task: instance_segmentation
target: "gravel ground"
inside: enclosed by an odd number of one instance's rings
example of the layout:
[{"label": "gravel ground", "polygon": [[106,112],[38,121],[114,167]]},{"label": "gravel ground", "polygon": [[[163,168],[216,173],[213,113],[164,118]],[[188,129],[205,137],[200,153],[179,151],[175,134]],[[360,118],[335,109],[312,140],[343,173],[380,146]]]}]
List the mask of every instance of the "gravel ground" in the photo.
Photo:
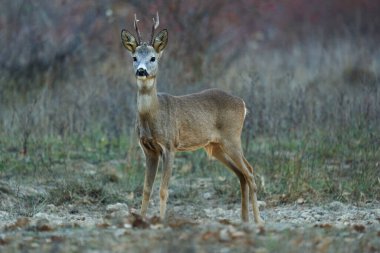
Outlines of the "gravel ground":
[{"label": "gravel ground", "polygon": [[[375,201],[357,205],[343,203],[335,201],[319,205],[305,203],[301,199],[297,203],[267,207],[261,201],[262,216],[267,223],[263,226],[257,226],[253,222],[246,224],[240,222],[240,204],[219,205],[220,201],[216,202],[214,192],[206,192],[202,196],[203,200],[196,205],[175,199],[168,206],[168,223],[162,224],[158,218],[158,196],[153,195],[149,211],[149,219],[143,219],[138,215],[130,214],[137,211],[122,202],[106,206],[98,205],[73,205],[55,206],[48,203],[31,217],[23,217],[8,209],[0,211],[0,252],[6,252],[69,252],[136,252],[275,252],[380,252],[380,203]],[[2,206],[12,203],[11,191],[2,191]]]}]

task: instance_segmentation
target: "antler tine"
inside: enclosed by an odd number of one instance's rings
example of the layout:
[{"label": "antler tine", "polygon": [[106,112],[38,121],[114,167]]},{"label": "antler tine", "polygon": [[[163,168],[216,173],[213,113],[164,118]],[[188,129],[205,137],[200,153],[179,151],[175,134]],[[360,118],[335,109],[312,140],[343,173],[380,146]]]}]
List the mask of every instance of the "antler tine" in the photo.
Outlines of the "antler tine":
[{"label": "antler tine", "polygon": [[155,24],[154,28],[157,29],[159,25],[159,15],[157,11],[156,13],[156,21],[153,17],[153,23]]},{"label": "antler tine", "polygon": [[138,39],[138,43],[140,46],[141,42],[141,35],[138,29],[137,22],[139,22],[139,20],[137,20],[137,17],[135,13],[134,18],[135,16],[134,23],[134,27],[136,31]]},{"label": "antler tine", "polygon": [[154,36],[155,29],[157,29],[159,25],[159,15],[157,11],[156,16],[156,20],[153,16],[153,24],[152,28],[151,39],[150,43],[151,45],[153,44]]}]

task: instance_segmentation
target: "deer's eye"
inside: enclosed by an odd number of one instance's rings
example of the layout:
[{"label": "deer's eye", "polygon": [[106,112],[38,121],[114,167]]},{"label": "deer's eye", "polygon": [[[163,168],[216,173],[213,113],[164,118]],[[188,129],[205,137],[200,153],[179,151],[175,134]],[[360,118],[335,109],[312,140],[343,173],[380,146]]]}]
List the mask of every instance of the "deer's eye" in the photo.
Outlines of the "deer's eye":
[{"label": "deer's eye", "polygon": [[153,62],[155,62],[156,58],[155,57],[151,57],[150,61]]},{"label": "deer's eye", "polygon": [[133,61],[136,62],[137,60],[137,58],[135,57],[133,57]]}]

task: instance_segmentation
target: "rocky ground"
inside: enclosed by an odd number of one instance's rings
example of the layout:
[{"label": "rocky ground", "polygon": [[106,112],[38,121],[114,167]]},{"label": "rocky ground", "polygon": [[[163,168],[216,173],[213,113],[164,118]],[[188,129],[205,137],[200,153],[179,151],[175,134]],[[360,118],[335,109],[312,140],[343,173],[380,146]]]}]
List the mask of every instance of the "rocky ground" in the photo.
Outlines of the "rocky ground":
[{"label": "rocky ground", "polygon": [[[318,205],[306,203],[302,198],[291,204],[279,204],[272,206],[266,206],[265,202],[261,202],[262,216],[267,223],[263,226],[257,226],[253,223],[245,224],[240,222],[240,203],[222,205],[215,200],[215,192],[204,192],[201,201],[189,203],[180,199],[171,200],[168,207],[168,223],[161,223],[157,217],[158,211],[158,198],[155,194],[152,199],[148,219],[143,219],[138,215],[138,211],[130,207],[125,202],[106,205],[71,204],[58,206],[47,204],[27,217],[9,208],[0,211],[0,252],[6,252],[309,252],[380,252],[380,204],[376,201],[354,205],[335,201]],[[1,193],[2,206],[11,204],[15,189],[7,187],[3,183]],[[38,192],[37,188],[27,188],[31,192]]]}]

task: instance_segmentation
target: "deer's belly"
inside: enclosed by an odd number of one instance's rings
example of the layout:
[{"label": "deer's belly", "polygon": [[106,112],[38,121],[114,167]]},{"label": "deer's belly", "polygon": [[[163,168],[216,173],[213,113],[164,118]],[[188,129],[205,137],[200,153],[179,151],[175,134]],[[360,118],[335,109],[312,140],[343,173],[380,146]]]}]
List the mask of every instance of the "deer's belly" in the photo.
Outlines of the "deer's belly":
[{"label": "deer's belly", "polygon": [[207,145],[209,143],[207,142],[208,143],[198,144],[184,144],[176,146],[176,150],[179,151],[193,151],[203,147]]},{"label": "deer's belly", "polygon": [[211,134],[207,134],[209,135],[192,135],[180,136],[180,137],[176,143],[175,148],[176,146],[176,150],[181,151],[191,151],[196,150],[200,148],[202,148],[210,144],[211,143],[218,143],[219,139],[217,135]]}]

